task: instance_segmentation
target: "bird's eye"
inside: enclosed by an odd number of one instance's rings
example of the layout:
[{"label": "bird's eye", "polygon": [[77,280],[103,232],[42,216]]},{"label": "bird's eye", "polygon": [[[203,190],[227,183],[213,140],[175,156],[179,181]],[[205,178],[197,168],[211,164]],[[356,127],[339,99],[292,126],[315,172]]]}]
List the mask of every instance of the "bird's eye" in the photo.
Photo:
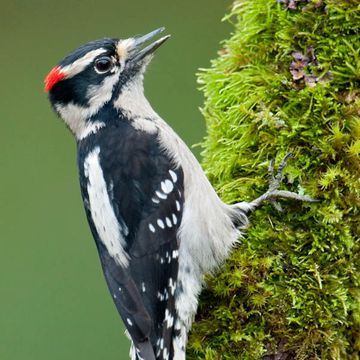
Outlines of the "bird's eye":
[{"label": "bird's eye", "polygon": [[102,58],[98,58],[95,62],[95,69],[98,73],[103,74],[111,70],[113,66],[113,63],[111,58],[109,57],[100,57]]}]

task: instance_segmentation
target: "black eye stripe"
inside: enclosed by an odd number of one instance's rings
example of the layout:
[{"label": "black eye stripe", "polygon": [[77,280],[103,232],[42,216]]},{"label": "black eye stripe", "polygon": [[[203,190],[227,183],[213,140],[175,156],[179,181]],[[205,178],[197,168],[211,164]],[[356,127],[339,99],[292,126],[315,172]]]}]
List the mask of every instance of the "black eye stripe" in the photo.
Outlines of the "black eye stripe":
[{"label": "black eye stripe", "polygon": [[111,58],[107,56],[102,56],[95,60],[95,69],[97,72],[102,74],[107,72],[111,70],[114,64]]}]

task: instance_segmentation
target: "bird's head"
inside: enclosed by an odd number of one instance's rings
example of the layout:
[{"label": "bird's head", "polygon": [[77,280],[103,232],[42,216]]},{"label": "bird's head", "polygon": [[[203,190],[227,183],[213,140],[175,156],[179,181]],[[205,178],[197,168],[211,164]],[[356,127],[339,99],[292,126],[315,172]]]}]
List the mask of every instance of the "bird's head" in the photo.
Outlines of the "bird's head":
[{"label": "bird's head", "polygon": [[[151,60],[154,51],[170,37],[169,35],[162,37],[146,46],[150,39],[162,32],[165,28],[160,28],[142,36],[121,40],[107,38],[90,42],[80,47],[67,56],[56,66],[51,70],[45,79],[45,90],[49,95],[50,102],[55,110],[78,139],[82,137],[84,132],[93,119],[102,107],[111,101],[116,102],[122,92],[129,91],[140,99],[143,95],[143,74],[147,65]],[[136,100],[130,96],[127,101],[136,102]],[[117,104],[121,107],[121,101]]]}]

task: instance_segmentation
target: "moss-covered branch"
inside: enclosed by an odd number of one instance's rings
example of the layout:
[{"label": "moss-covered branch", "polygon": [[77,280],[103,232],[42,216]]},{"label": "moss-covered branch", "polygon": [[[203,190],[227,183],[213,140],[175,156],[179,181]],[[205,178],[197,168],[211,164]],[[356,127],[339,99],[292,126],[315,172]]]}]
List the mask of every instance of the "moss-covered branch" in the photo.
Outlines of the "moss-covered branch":
[{"label": "moss-covered branch", "polygon": [[204,166],[222,198],[228,202],[254,199],[267,189],[267,168],[272,157],[279,160],[290,151],[296,156],[285,169],[284,189],[308,194],[322,201],[314,204],[301,204],[289,201],[283,202],[284,212],[277,212],[268,204],[251,216],[251,224],[240,244],[219,275],[208,279],[208,288],[202,294],[198,316],[190,338],[188,359],[342,359],[358,359],[360,348],[360,57],[360,5],[358,0],[243,0],[235,2],[228,20],[234,22],[234,31],[210,69],[201,71],[199,79],[206,98],[203,110],[207,123],[208,135],[204,143]]}]

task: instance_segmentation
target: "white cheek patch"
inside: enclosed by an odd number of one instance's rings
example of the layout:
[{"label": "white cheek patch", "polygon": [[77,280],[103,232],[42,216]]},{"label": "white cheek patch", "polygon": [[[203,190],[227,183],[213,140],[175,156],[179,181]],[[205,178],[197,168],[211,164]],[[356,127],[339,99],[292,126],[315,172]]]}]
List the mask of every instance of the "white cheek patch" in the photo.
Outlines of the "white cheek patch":
[{"label": "white cheek patch", "polygon": [[71,78],[83,71],[89,64],[93,62],[95,58],[101,54],[106,52],[106,49],[102,48],[98,48],[100,49],[93,50],[87,53],[82,57],[70,64],[61,68],[62,73],[64,73],[66,79],[67,78]]},{"label": "white cheek patch", "polygon": [[97,132],[101,128],[105,126],[105,123],[98,121],[93,122],[88,120],[93,116],[108,102],[111,100],[114,87],[119,80],[120,72],[117,67],[117,71],[113,75],[109,75],[98,85],[90,85],[87,91],[86,96],[88,100],[88,105],[85,107],[71,103],[64,105],[60,104],[56,104],[55,107],[60,116],[75,135],[78,140],[82,140],[89,135]]},{"label": "white cheek patch", "polygon": [[113,89],[115,85],[119,80],[120,70],[116,68],[117,69],[113,75],[107,75],[103,81],[98,85],[89,85],[86,95],[88,101],[90,113],[95,114],[101,106],[102,106],[106,103],[111,100]]},{"label": "white cheek patch", "polygon": [[89,116],[89,112],[87,108],[71,103],[65,105],[59,104],[55,105],[56,110],[69,128],[74,133],[77,138],[80,138],[82,133],[85,131],[86,125],[86,121]]},{"label": "white cheek patch", "polygon": [[100,121],[90,122],[88,120],[93,114],[93,109],[86,108],[72,103],[68,103],[70,104],[64,105],[59,104],[55,105],[56,110],[69,128],[79,141],[83,139],[91,134],[94,134],[102,128],[105,127],[105,123]]},{"label": "white cheek patch", "polygon": [[120,266],[127,267],[129,262],[128,255],[124,249],[126,242],[122,234],[125,229],[122,229],[116,217],[108,195],[107,188],[100,162],[99,156],[100,152],[100,148],[96,147],[93,151],[89,153],[84,162],[84,169],[85,175],[88,180],[87,188],[89,200],[89,205],[91,216],[100,240],[105,246],[110,255]]}]

